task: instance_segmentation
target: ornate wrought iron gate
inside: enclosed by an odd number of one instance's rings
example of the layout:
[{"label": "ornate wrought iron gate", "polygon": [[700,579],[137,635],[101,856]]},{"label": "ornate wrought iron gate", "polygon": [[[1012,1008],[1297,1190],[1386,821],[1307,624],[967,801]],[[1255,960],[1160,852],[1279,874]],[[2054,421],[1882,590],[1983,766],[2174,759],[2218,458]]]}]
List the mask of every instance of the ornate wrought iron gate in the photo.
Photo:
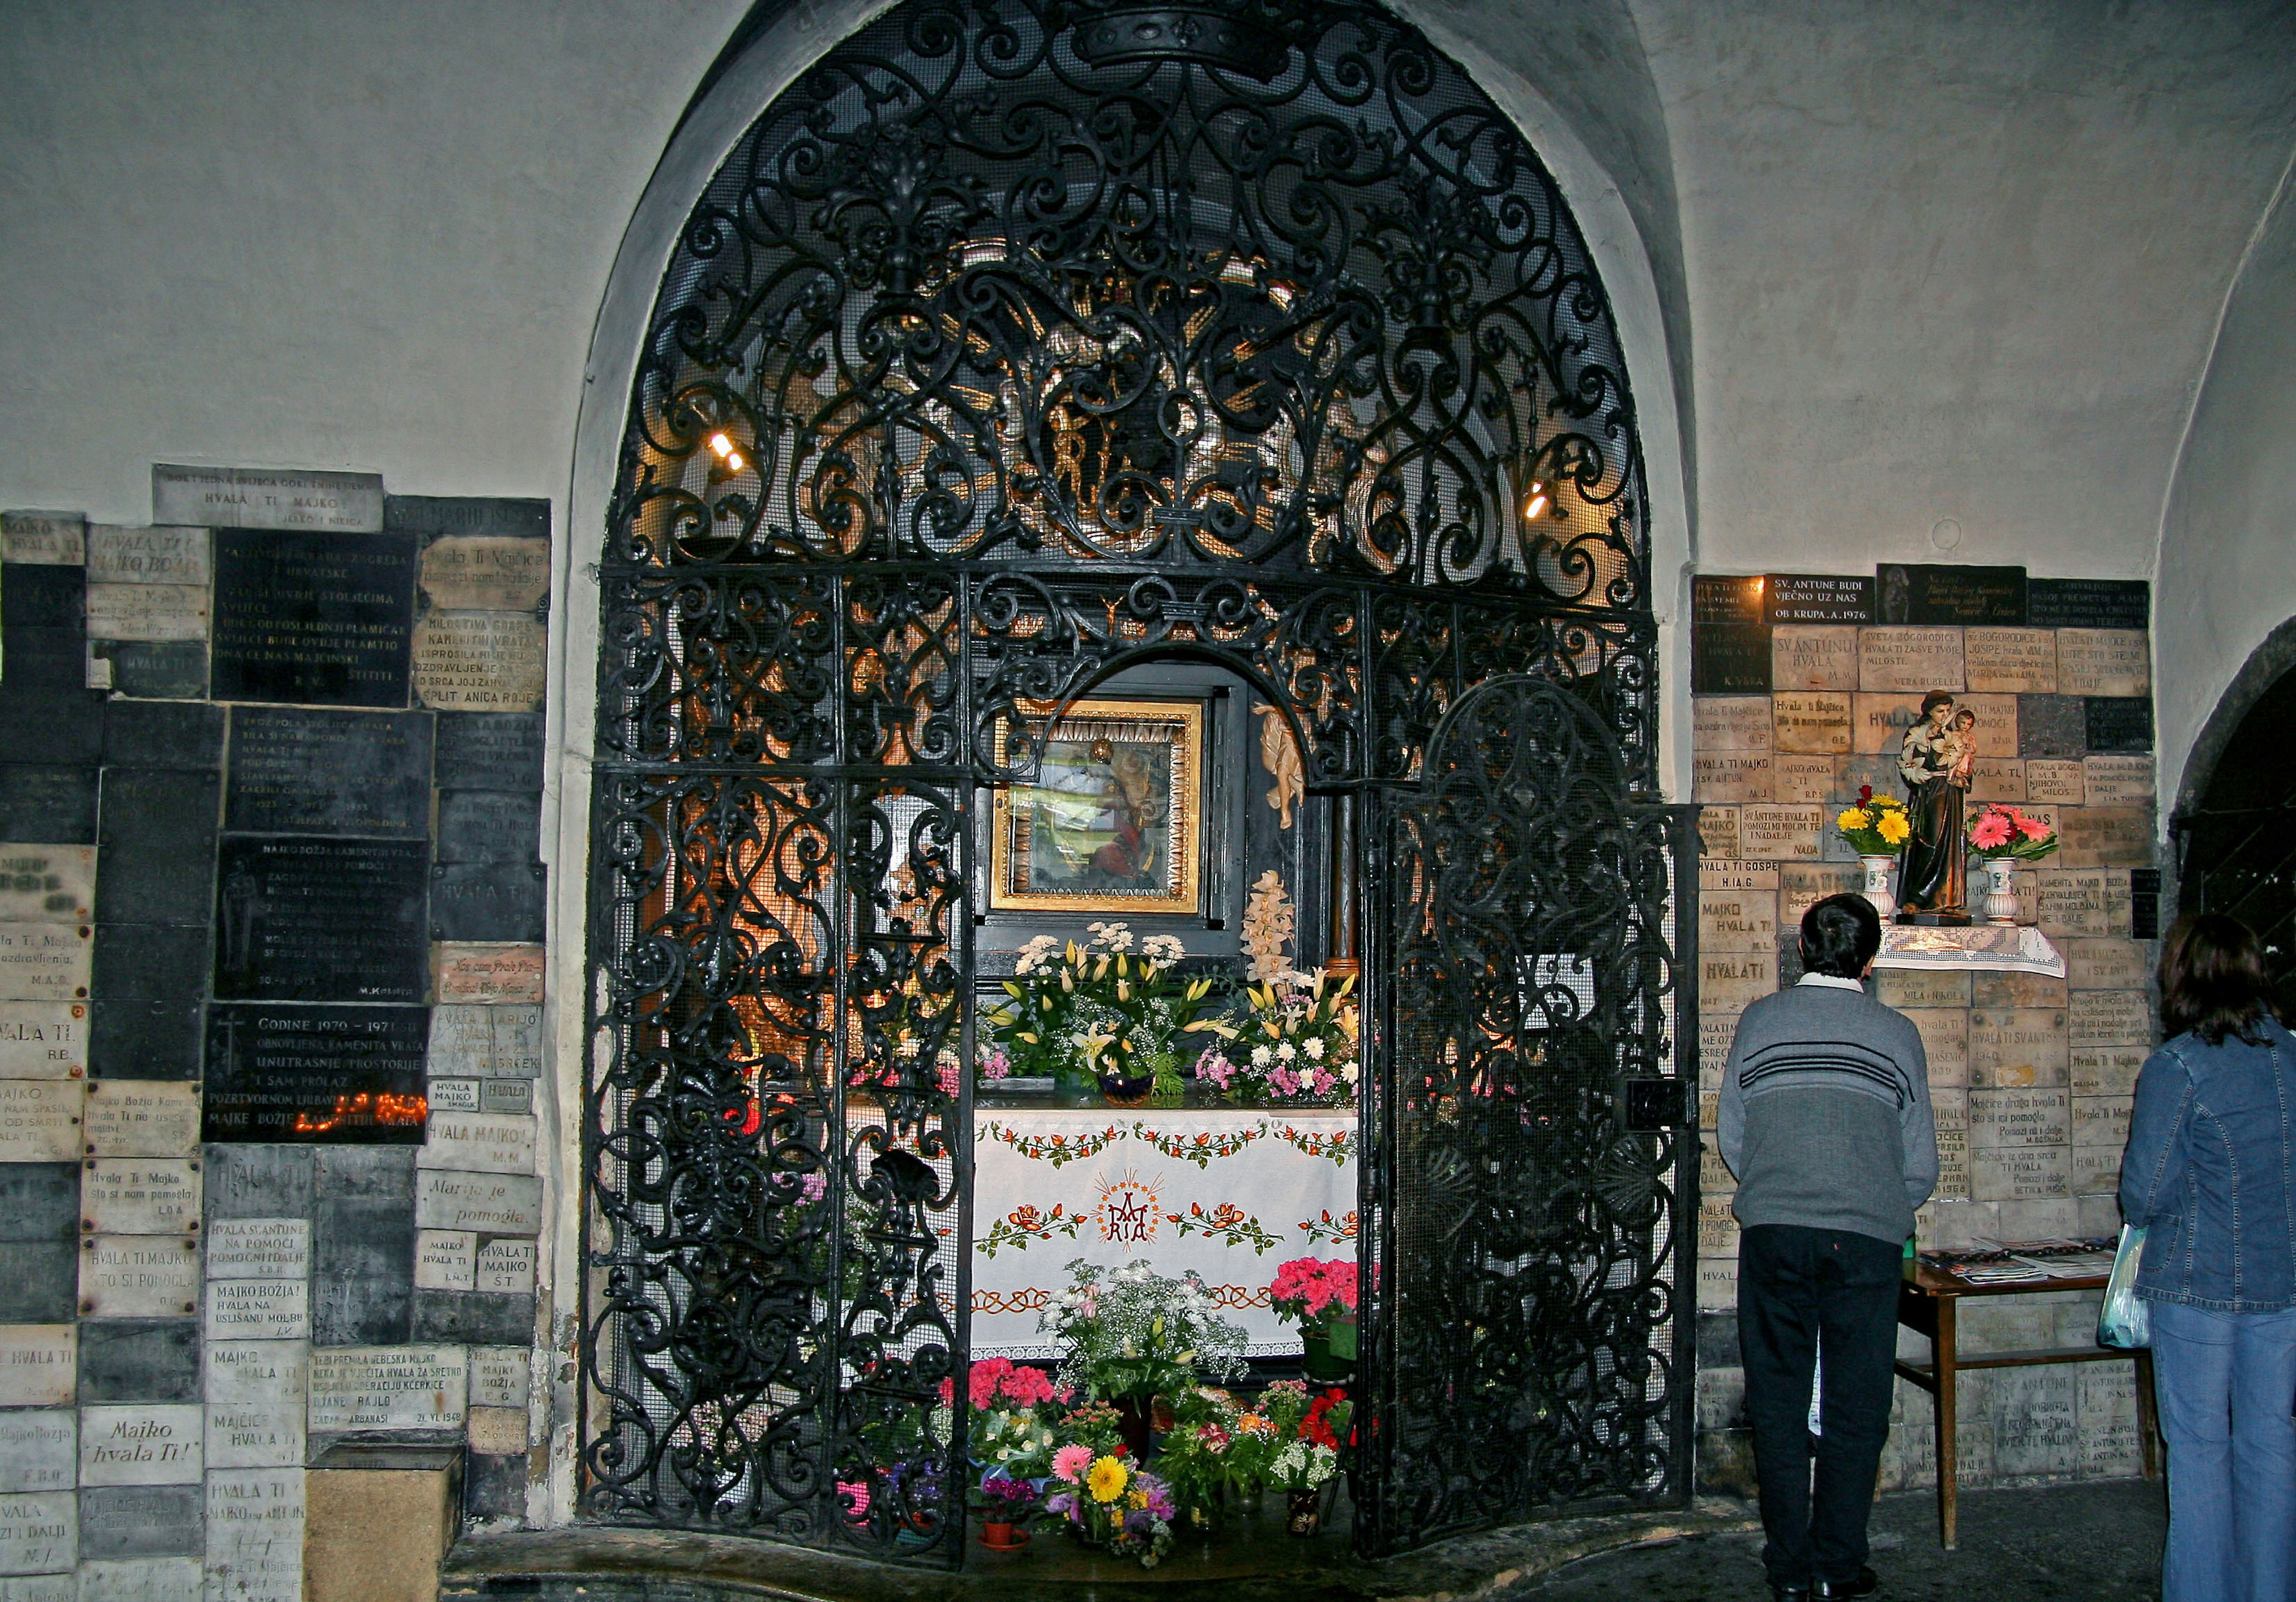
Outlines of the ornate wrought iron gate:
[{"label": "ornate wrought iron gate", "polygon": [[[1361,1541],[1378,1548],[1597,1492],[1663,1497],[1683,1489],[1688,1369],[1668,1360],[1673,1286],[1687,1261],[1670,1146],[1605,1121],[1624,1074],[1665,1075],[1666,853],[1651,830],[1656,679],[1639,452],[1611,316],[1568,209],[1512,124],[1422,38],[1374,7],[1290,0],[1147,10],[1074,0],[912,0],[839,46],[760,118],[695,208],[666,278],[633,400],[606,550],[593,819],[583,1498],[598,1518],[726,1529],[931,1563],[961,1558],[965,1417],[939,1398],[965,1366],[973,996],[972,824],[989,787],[1029,770],[1026,741],[1000,771],[996,731],[1143,659],[1181,654],[1226,665],[1284,711],[1301,739],[1310,791],[1359,806],[1372,1092],[1365,1106],[1379,1308]],[[1505,869],[1495,907],[1544,921],[1492,942],[1458,874],[1471,858]],[[1415,1293],[1431,1253],[1480,1319],[1439,1327]],[[1520,1402],[1457,1450],[1428,1443],[1504,1392]],[[1505,1439],[1536,1449],[1501,1484],[1466,1491]],[[1502,1085],[1515,1124],[1443,1108]],[[1523,984],[1545,996],[1546,1056],[1528,1046]],[[1405,1483],[1440,1458],[1439,1487]]]}]

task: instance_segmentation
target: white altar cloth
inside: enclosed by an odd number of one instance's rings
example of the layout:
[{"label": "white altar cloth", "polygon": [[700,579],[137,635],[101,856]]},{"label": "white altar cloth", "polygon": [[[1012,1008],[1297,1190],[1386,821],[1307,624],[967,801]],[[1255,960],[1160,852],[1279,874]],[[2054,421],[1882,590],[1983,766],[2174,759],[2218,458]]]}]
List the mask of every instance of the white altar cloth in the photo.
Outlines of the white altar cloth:
[{"label": "white altar cloth", "polygon": [[1357,1245],[1357,1117],[1354,1110],[1044,1108],[983,1108],[977,1110],[972,1343],[974,1357],[1054,1357],[1060,1349],[1037,1326],[1038,1309],[1070,1280],[1066,1264],[1080,1257],[1111,1268],[1144,1257],[1162,1275],[1198,1271],[1226,1317],[1245,1327],[1254,1356],[1300,1351],[1299,1327],[1277,1321],[1266,1288],[1283,1261],[1303,1256],[1353,1257]]}]

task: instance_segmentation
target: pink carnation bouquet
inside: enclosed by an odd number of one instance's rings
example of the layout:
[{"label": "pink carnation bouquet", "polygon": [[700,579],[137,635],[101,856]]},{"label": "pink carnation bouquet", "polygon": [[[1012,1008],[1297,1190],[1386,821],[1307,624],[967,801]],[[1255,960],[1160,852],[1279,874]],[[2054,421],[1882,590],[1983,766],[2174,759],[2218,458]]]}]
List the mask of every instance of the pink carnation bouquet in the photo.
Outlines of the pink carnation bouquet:
[{"label": "pink carnation bouquet", "polygon": [[2042,820],[2013,805],[1988,802],[1968,822],[1967,839],[1972,853],[1983,857],[2037,860],[2054,853],[2060,844],[2056,832]]}]

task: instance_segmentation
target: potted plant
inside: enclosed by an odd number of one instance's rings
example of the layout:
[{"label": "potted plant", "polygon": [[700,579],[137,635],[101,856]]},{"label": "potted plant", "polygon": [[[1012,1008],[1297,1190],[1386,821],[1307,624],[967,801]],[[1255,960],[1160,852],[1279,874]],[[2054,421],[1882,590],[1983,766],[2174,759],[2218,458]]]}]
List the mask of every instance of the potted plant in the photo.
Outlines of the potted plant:
[{"label": "potted plant", "polygon": [[1026,1524],[1037,1508],[1037,1490],[1029,1480],[999,1474],[995,1477],[984,1477],[978,1488],[976,1506],[981,1516],[981,1544],[992,1550],[1013,1551],[1029,1544]]},{"label": "potted plant", "polygon": [[1303,1350],[1302,1372],[1314,1381],[1344,1380],[1351,1372],[1357,1351],[1357,1266],[1354,1261],[1301,1258],[1280,1265],[1268,1288],[1273,1310],[1279,1319],[1301,1324]]},{"label": "potted plant", "polygon": [[1837,815],[1837,834],[1857,852],[1866,876],[1863,892],[1886,923],[1895,915],[1896,906],[1889,876],[1899,851],[1911,834],[1911,825],[1903,802],[1892,797],[1875,795],[1871,785],[1861,785],[1857,803]]},{"label": "potted plant", "polygon": [[1320,1533],[1325,1491],[1339,1472],[1342,1445],[1351,1421],[1351,1406],[1342,1391],[1332,1390],[1316,1395],[1297,1382],[1276,1382],[1269,1385],[1260,1399],[1278,1444],[1266,1469],[1268,1484],[1287,1493],[1286,1527],[1292,1534],[1305,1537]]},{"label": "potted plant", "polygon": [[1139,1561],[1144,1568],[1154,1568],[1170,1547],[1170,1520],[1176,1511],[1169,1487],[1158,1476],[1143,1470],[1127,1450],[1098,1451],[1086,1442],[1073,1442],[1054,1453],[1051,1493],[1045,1505],[1047,1511],[1063,1518],[1079,1540]]},{"label": "potted plant", "polygon": [[2012,805],[1988,803],[1968,822],[1966,834],[1971,854],[1979,859],[1989,877],[1985,909],[1988,923],[2010,926],[2017,922],[2017,905],[2012,875],[2016,862],[2039,860],[2057,850],[2059,836],[2046,823]]},{"label": "potted plant", "polygon": [[1231,1042],[1209,1047],[1195,1064],[1199,1080],[1216,1087],[1231,1099],[1281,1105],[1340,1105],[1354,1101],[1359,1074],[1358,1011],[1351,997],[1353,976],[1334,982],[1324,969],[1311,974],[1286,974],[1245,992],[1250,1012]]},{"label": "potted plant", "polygon": [[1139,1461],[1147,1461],[1154,1398],[1177,1394],[1198,1383],[1199,1373],[1228,1380],[1243,1373],[1242,1355],[1247,1338],[1243,1329],[1221,1317],[1200,1278],[1157,1276],[1144,1259],[1111,1271],[1078,1258],[1069,1264],[1072,1284],[1054,1296],[1039,1316],[1039,1329],[1057,1335],[1068,1348],[1057,1380],[1112,1405],[1121,1421],[1123,1435]]},{"label": "potted plant", "polygon": [[1046,935],[1032,939],[1016,956],[1014,979],[1004,984],[1008,1001],[987,1012],[1012,1072],[1088,1083],[1118,1105],[1139,1105],[1153,1099],[1177,1105],[1185,1089],[1179,1074],[1182,1039],[1189,1033],[1229,1031],[1224,1021],[1201,1015],[1213,982],[1206,976],[1183,982],[1173,970],[1184,949],[1172,936],[1152,935],[1138,941],[1122,923],[1095,923],[1084,946]]}]

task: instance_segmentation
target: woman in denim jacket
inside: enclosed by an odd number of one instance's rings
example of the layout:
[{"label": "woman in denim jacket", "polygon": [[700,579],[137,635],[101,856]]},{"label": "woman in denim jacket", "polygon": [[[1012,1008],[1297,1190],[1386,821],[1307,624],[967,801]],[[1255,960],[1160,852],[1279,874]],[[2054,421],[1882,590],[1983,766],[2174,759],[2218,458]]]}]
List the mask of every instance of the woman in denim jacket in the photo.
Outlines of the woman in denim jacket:
[{"label": "woman in denim jacket", "polygon": [[2137,1081],[2120,1191],[2125,1221],[2147,1229],[2136,1293],[2147,1302],[2160,1417],[2168,1446],[2170,1517],[2163,1579],[2163,1602],[2291,1602],[2296,1565],[2296,1041],[2273,1014],[2261,949],[2247,926],[2219,914],[2182,919],[2164,941],[2160,973],[2165,1044],[2145,1062]]}]

